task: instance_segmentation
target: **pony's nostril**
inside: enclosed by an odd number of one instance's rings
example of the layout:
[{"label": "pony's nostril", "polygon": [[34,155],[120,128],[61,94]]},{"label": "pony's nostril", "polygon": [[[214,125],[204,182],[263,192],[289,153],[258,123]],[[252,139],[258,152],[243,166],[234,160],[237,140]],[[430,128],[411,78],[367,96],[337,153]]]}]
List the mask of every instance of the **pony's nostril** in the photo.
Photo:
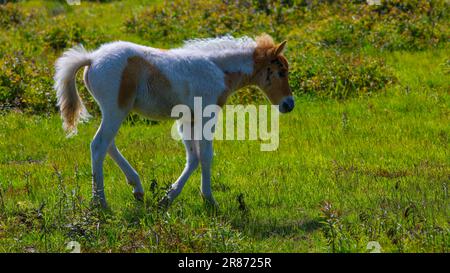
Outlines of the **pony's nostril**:
[{"label": "pony's nostril", "polygon": [[292,97],[288,97],[290,98],[287,98],[283,104],[283,105],[287,111],[288,112],[292,111],[294,107],[294,101]]},{"label": "pony's nostril", "polygon": [[280,112],[285,113],[291,112],[293,109],[295,104],[293,98],[291,97],[286,97],[279,106],[279,108]]},{"label": "pony's nostril", "polygon": [[288,103],[291,110],[294,108],[294,100],[291,96],[288,100]]}]

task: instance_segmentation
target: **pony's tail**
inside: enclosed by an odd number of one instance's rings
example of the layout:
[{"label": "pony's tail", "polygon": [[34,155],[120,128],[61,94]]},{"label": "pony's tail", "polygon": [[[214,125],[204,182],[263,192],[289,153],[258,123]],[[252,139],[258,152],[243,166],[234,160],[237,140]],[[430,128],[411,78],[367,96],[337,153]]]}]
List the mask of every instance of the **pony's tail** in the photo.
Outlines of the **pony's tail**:
[{"label": "pony's tail", "polygon": [[78,46],[66,51],[56,62],[55,66],[56,72],[54,78],[54,87],[57,93],[57,105],[59,107],[63,121],[63,128],[68,133],[68,137],[75,135],[77,132],[77,125],[79,121],[84,121],[88,120],[90,116],[85,107],[77,91],[76,84],[76,74],[79,69],[85,66],[89,66],[91,63],[91,58],[90,53],[85,50],[82,46]]}]

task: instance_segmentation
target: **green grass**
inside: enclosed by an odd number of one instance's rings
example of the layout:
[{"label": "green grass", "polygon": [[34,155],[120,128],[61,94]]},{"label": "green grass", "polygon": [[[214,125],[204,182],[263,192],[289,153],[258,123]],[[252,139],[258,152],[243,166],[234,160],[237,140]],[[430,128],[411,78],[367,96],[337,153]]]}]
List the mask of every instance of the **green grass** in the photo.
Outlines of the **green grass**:
[{"label": "green grass", "polygon": [[[96,118],[79,126],[79,135],[68,140],[62,130],[60,117],[53,110],[54,98],[50,98],[48,107],[34,115],[23,109],[14,108],[0,113],[0,252],[64,252],[69,241],[79,241],[83,252],[364,252],[369,241],[379,241],[383,252],[449,252],[450,242],[449,225],[450,205],[448,191],[450,176],[450,93],[448,44],[442,43],[438,48],[426,47],[420,51],[386,51],[372,47],[352,48],[350,53],[373,58],[385,63],[397,80],[379,90],[341,100],[329,99],[312,94],[296,94],[296,108],[292,113],[280,116],[280,146],[276,152],[261,152],[259,141],[216,141],[212,180],[214,194],[220,205],[219,211],[213,212],[206,207],[200,195],[200,173],[196,171],[181,194],[166,212],[158,210],[157,203],[182,171],[185,159],[183,144],[170,138],[171,122],[149,123],[142,119],[130,120],[122,126],[116,141],[119,148],[141,176],[146,192],[145,202],[135,201],[122,173],[110,158],[105,159],[105,190],[110,209],[105,211],[90,207],[91,189],[90,142],[100,122],[91,100],[87,104]],[[146,40],[140,35],[127,31],[124,22],[135,15],[137,19],[145,8],[157,1],[136,0],[105,3],[84,3],[79,7],[70,7],[54,1],[24,1],[15,5],[35,19],[21,25],[0,29],[0,55],[8,57],[18,50],[26,53],[18,62],[26,68],[17,82],[30,81],[36,77],[48,80],[47,86],[51,89],[52,63],[62,50],[48,47],[54,40],[42,38],[55,33],[54,29],[66,29],[59,23],[79,24],[88,49],[106,41],[121,39],[164,48],[174,46],[160,39]],[[292,28],[287,56],[298,69],[303,69],[302,55],[310,62],[304,70],[307,79],[319,83],[336,77],[328,62],[334,60],[349,72],[340,76],[365,78],[366,72],[358,73],[340,57],[345,50],[337,45],[333,48],[298,46],[304,42],[303,36],[295,36],[301,26]],[[31,84],[24,92],[52,92],[44,87],[38,89]],[[305,26],[321,28],[312,18]],[[84,88],[79,88],[86,101],[89,96]],[[41,70],[34,74],[35,66],[27,67],[34,62]]]},{"label": "green grass", "polygon": [[[110,211],[98,211],[89,207],[90,195],[90,174],[89,143],[99,124],[98,118],[80,126],[78,135],[70,139],[65,138],[59,117],[52,115],[46,117],[9,113],[0,117],[2,128],[0,135],[0,170],[1,192],[0,251],[63,251],[70,240],[80,241],[83,251],[204,252],[228,251],[273,252],[365,252],[368,241],[378,241],[385,252],[449,252],[449,207],[448,184],[450,172],[449,135],[449,93],[436,87],[447,83],[425,64],[431,60],[426,53],[394,55],[392,61],[400,76],[414,64],[425,63],[415,68],[420,79],[404,77],[403,85],[414,86],[408,91],[399,85],[377,96],[353,99],[340,102],[301,96],[296,98],[297,105],[294,112],[281,116],[279,149],[274,152],[261,152],[257,141],[216,141],[212,182],[216,198],[220,204],[220,212],[214,213],[206,209],[199,192],[200,177],[198,171],[192,176],[181,195],[167,212],[158,211],[156,204],[166,189],[177,177],[183,168],[184,154],[182,144],[170,138],[170,122],[148,125],[143,122],[123,124],[117,139],[118,146],[141,175],[147,194],[144,204],[134,201],[124,176],[109,158],[105,162],[105,182]],[[435,87],[425,92],[416,88],[428,83]]]}]

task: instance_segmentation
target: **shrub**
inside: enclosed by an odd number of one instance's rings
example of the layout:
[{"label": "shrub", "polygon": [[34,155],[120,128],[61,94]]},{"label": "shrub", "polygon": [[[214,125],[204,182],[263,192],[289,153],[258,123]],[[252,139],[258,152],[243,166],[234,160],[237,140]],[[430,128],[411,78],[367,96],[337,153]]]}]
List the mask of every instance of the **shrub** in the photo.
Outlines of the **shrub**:
[{"label": "shrub", "polygon": [[56,101],[52,86],[53,82],[52,78],[52,74],[49,68],[44,66],[38,66],[35,60],[27,58],[22,52],[14,52],[11,54],[5,54],[0,60],[0,109],[17,108],[27,109],[33,112],[41,112],[51,110],[55,110],[55,103]]},{"label": "shrub", "polygon": [[318,31],[318,41],[322,43],[325,47],[333,46],[335,47],[353,50],[360,47],[369,46],[385,50],[421,50],[439,45],[447,42],[450,33],[448,27],[448,19],[449,4],[444,1],[438,0],[433,1],[419,0],[399,1],[401,0],[393,0],[389,1],[381,1],[381,5],[371,5],[361,4],[354,6],[349,6],[349,10],[339,11],[333,17],[324,19],[325,23],[322,24]]},{"label": "shrub", "polygon": [[316,54],[301,54],[295,59],[290,78],[292,88],[300,93],[306,93],[315,94],[324,97],[328,97],[342,99],[357,95],[370,94],[382,90],[388,85],[396,81],[392,73],[386,66],[382,59],[374,57],[365,56],[350,54],[342,54],[331,51],[317,51]]},{"label": "shrub", "polygon": [[448,17],[449,4],[443,0],[428,1],[424,0],[402,0],[382,1],[380,5],[369,5],[364,1],[283,1],[279,2],[265,1],[226,1],[214,2],[202,0],[191,1],[181,0],[166,2],[162,5],[153,6],[130,18],[125,23],[126,30],[152,42],[162,41],[166,43],[177,44],[186,39],[203,37],[220,36],[225,34],[240,35],[246,34],[253,35],[266,32],[278,39],[283,39],[293,29],[299,28],[302,34],[301,38],[310,40],[326,48],[332,48],[355,50],[361,47],[371,46],[379,49],[394,50],[419,50],[439,45],[447,42],[450,34],[448,26]]},{"label": "shrub", "polygon": [[212,1],[200,0],[196,1],[178,0],[166,2],[162,5],[153,6],[130,18],[125,23],[125,27],[128,32],[134,33],[151,42],[160,41],[171,44],[178,44],[186,39],[208,37],[221,36],[226,34],[241,35],[250,33],[257,34],[264,32],[271,34],[277,38],[287,29],[283,25],[286,21],[287,15],[291,12],[282,4],[271,3],[270,8],[274,12],[268,13],[269,7],[262,4],[254,6],[251,1]]},{"label": "shrub", "polygon": [[24,92],[24,83],[22,79],[25,69],[21,60],[17,57],[6,57],[1,60],[0,67],[0,102],[4,105],[14,105],[18,106],[21,104],[20,99]]},{"label": "shrub", "polygon": [[2,28],[6,28],[12,25],[14,25],[18,24],[22,21],[25,16],[17,7],[10,3],[9,3],[5,5],[0,5],[0,27]]},{"label": "shrub", "polygon": [[68,44],[70,39],[71,39],[70,34],[61,28],[57,27],[52,29],[48,32],[44,38],[44,42],[50,47],[56,50],[66,48]]},{"label": "shrub", "polygon": [[77,23],[71,24],[59,19],[49,28],[43,30],[43,41],[46,47],[50,48],[54,50],[59,51],[76,45],[81,43],[89,46],[94,48],[106,42],[112,41],[110,40],[112,39],[103,33],[98,31],[94,31],[91,29],[87,29]]}]

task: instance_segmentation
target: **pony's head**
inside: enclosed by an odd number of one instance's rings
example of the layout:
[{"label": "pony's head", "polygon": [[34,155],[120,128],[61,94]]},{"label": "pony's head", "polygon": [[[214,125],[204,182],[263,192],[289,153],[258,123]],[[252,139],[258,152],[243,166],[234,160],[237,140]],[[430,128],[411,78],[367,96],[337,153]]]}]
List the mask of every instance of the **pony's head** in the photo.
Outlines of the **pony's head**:
[{"label": "pony's head", "polygon": [[275,44],[272,38],[268,34],[264,34],[256,38],[256,43],[257,45],[253,56],[254,64],[253,83],[261,88],[272,104],[278,105],[280,113],[286,113],[292,111],[294,107],[294,102],[288,80],[289,70],[287,59],[283,54],[283,50],[286,44],[286,40],[279,44]]}]

